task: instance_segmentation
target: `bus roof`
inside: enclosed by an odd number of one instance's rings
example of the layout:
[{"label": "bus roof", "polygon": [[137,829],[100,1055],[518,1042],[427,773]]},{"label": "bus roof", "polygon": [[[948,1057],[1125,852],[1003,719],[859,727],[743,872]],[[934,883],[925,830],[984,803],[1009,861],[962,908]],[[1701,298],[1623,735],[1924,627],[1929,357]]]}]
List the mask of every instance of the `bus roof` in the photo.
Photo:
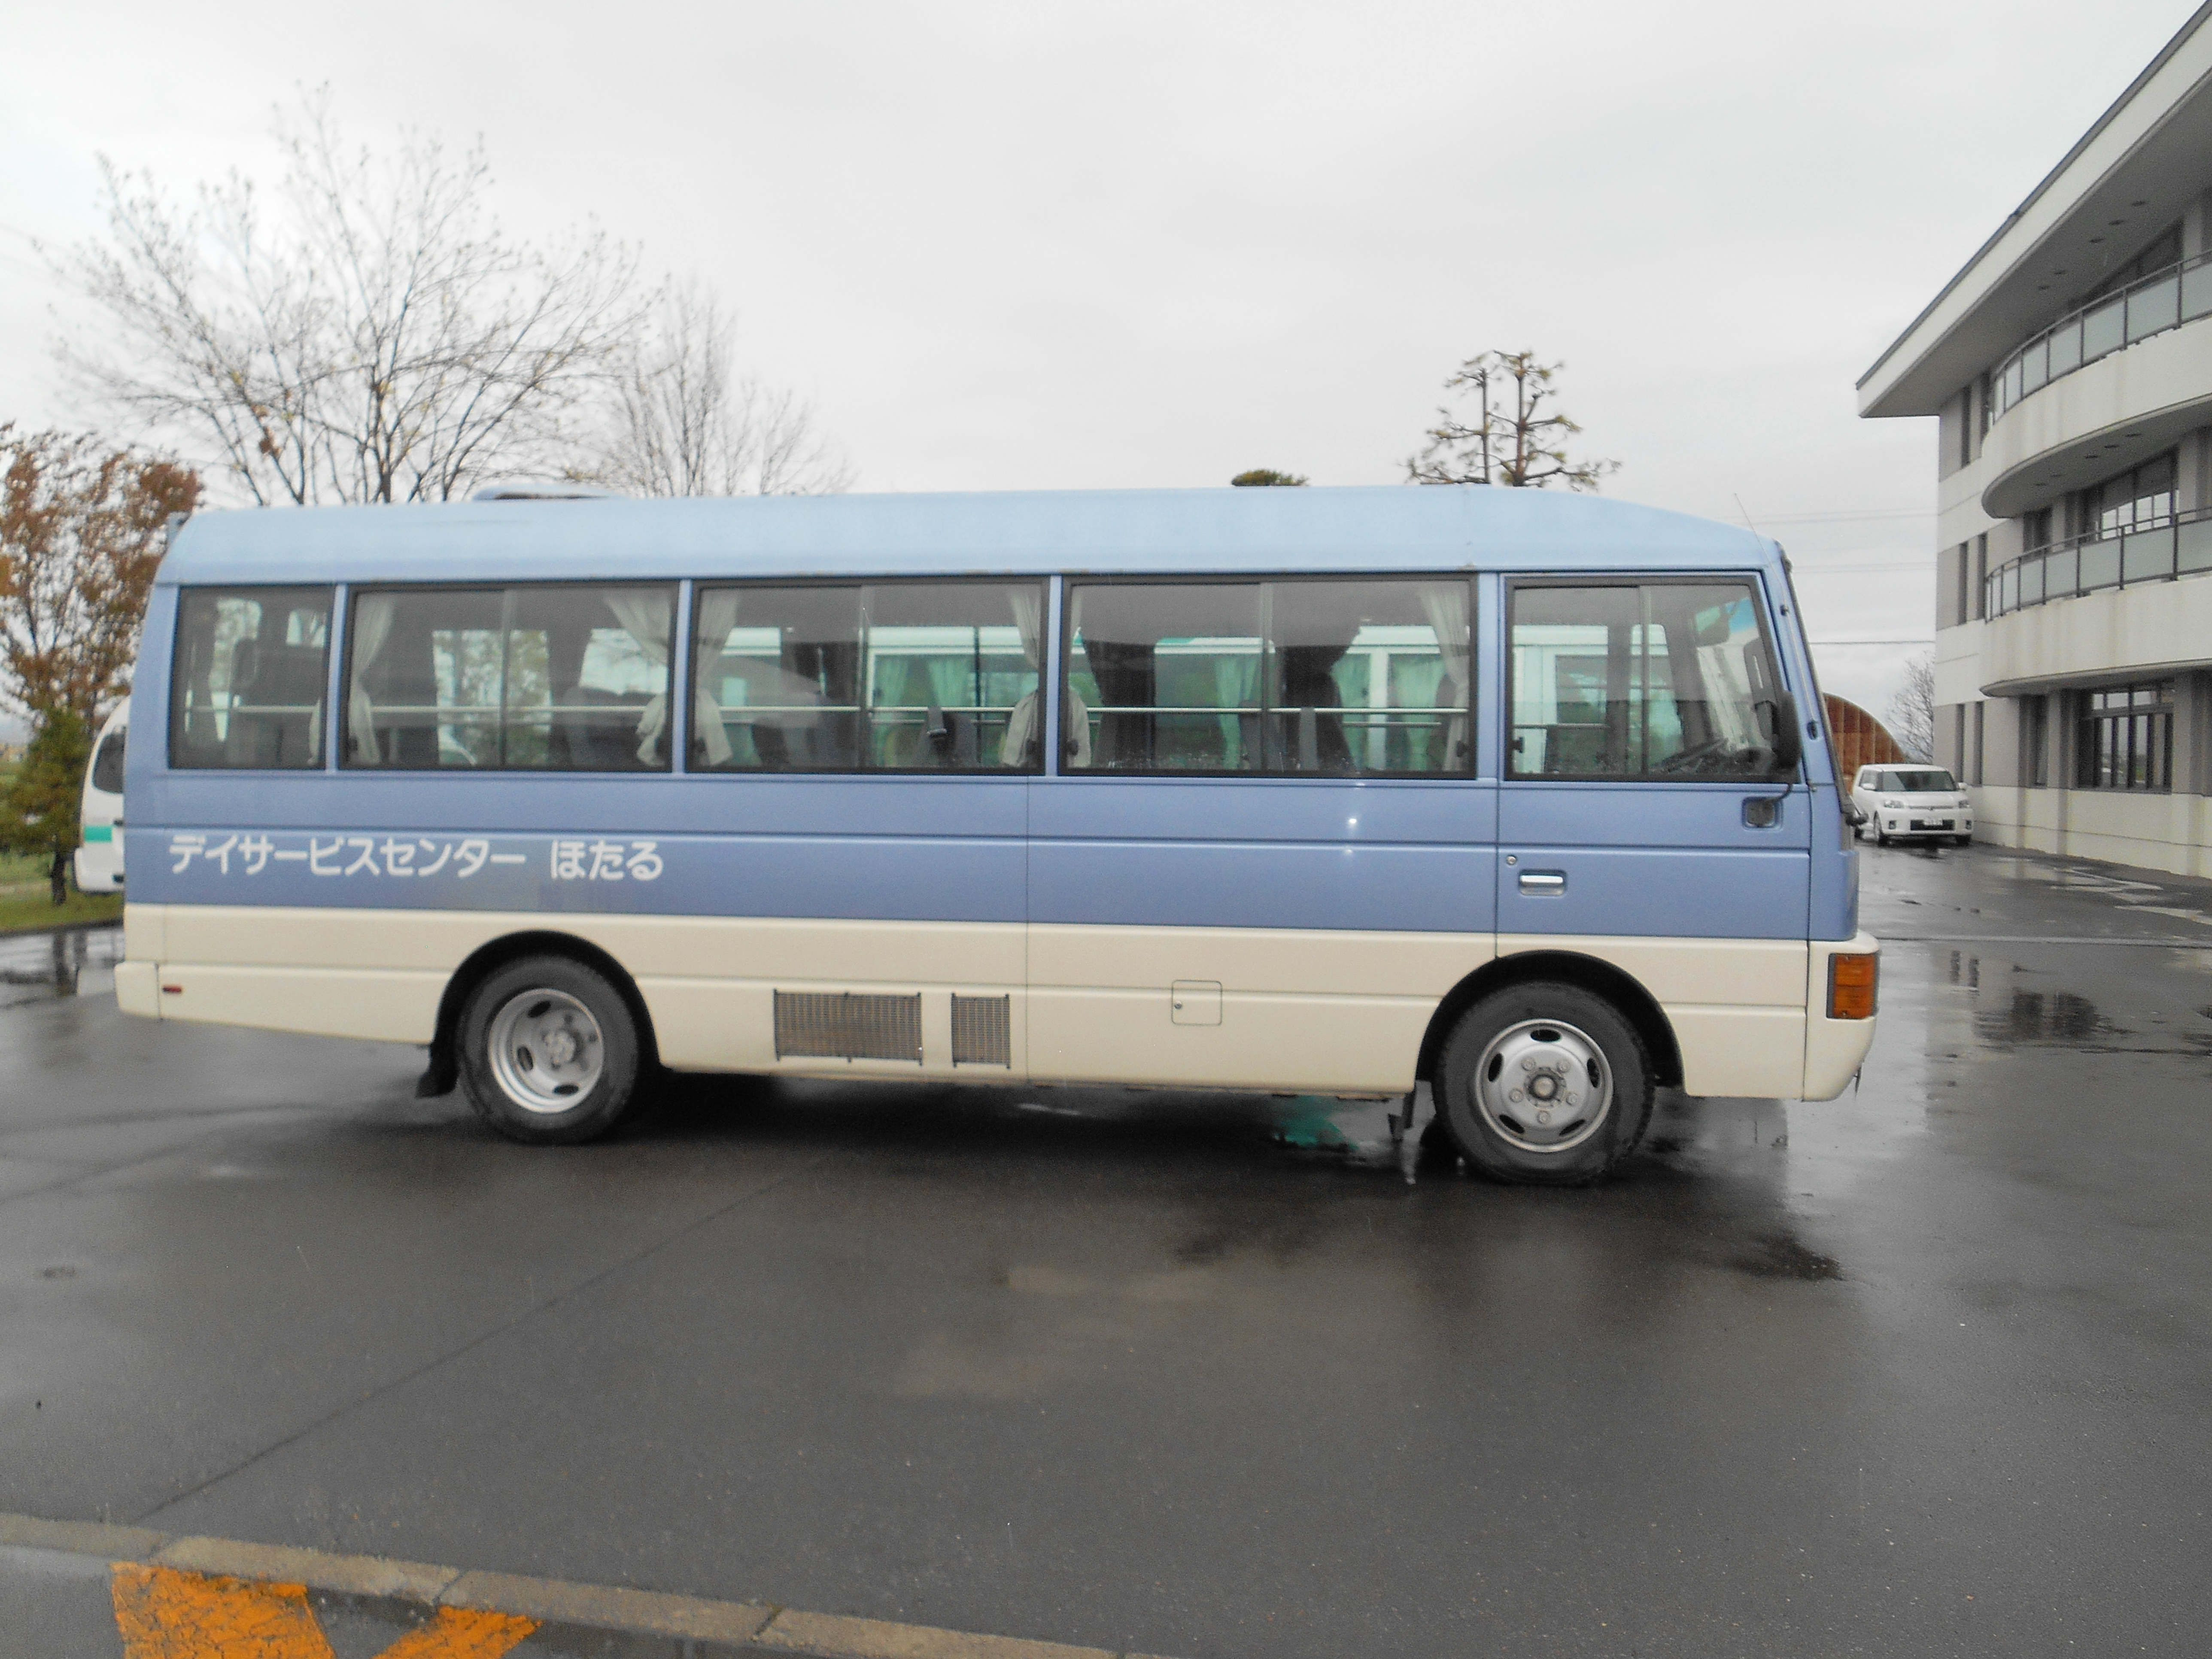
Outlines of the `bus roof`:
[{"label": "bus roof", "polygon": [[1403,486],[1272,488],[488,502],[216,511],[196,516],[179,531],[157,578],[161,584],[629,579],[732,576],[842,577],[1024,574],[1284,573],[1479,569],[1586,571],[1767,567],[1779,556],[1775,544],[1740,527],[1616,501],[1529,489]]}]

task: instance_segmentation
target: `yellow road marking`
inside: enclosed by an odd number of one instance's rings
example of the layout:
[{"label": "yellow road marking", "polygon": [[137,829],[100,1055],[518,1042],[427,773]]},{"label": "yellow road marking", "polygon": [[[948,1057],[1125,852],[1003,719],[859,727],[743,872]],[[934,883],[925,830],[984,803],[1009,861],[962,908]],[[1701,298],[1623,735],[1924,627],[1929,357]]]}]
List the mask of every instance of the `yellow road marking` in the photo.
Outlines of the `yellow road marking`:
[{"label": "yellow road marking", "polygon": [[[316,1620],[302,1584],[259,1582],[118,1562],[112,1567],[111,1595],[125,1659],[336,1659]],[[379,1659],[498,1659],[537,1629],[536,1621],[508,1613],[447,1607],[430,1623],[405,1633]]]},{"label": "yellow road marking", "polygon": [[125,1659],[335,1659],[307,1604],[305,1586],[215,1578],[161,1568],[118,1562],[112,1571],[112,1597]]},{"label": "yellow road marking", "polygon": [[537,1621],[516,1614],[444,1607],[431,1623],[407,1633],[384,1651],[379,1659],[498,1659],[538,1628]]}]

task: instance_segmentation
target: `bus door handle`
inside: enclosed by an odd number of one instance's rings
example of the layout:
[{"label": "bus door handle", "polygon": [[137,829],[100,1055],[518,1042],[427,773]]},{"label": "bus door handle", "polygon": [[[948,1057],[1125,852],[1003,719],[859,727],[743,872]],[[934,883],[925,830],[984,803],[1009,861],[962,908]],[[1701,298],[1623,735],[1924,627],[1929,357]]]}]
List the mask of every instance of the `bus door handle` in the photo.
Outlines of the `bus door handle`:
[{"label": "bus door handle", "polygon": [[1560,896],[1566,891],[1567,881],[1565,874],[1560,872],[1524,871],[1518,874],[1519,890],[1525,895],[1541,896]]},{"label": "bus door handle", "polygon": [[1783,795],[1770,797],[1756,796],[1745,799],[1742,804],[1741,818],[1745,827],[1755,830],[1773,829],[1780,823],[1783,801],[1787,798],[1786,793]]}]

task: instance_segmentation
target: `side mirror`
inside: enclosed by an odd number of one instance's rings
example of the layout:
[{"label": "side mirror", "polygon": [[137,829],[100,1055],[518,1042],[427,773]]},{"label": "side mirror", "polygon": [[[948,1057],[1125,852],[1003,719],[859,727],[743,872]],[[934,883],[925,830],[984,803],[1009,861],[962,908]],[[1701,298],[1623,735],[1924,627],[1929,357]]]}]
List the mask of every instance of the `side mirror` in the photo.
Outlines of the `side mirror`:
[{"label": "side mirror", "polygon": [[1854,829],[1861,828],[1870,820],[1870,815],[1857,805],[1847,793],[1842,796],[1841,802],[1843,817],[1846,824]]}]

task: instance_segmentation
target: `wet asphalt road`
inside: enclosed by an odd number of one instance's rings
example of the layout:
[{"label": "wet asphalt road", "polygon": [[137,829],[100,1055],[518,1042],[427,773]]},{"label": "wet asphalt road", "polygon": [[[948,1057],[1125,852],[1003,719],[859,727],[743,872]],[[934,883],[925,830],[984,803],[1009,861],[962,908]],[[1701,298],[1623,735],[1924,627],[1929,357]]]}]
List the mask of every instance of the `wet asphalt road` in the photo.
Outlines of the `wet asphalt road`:
[{"label": "wet asphalt road", "polygon": [[1859,1091],[1832,1103],[1663,1099],[1650,1148],[1608,1187],[1580,1194],[1499,1189],[1431,1161],[1407,1185],[1373,1108],[1254,1097],[690,1083],[649,1125],[599,1148],[530,1152],[492,1139],[453,1101],[413,1101],[414,1051],[126,1020],[106,994],[107,934],[60,947],[82,995],[58,994],[48,941],[0,941],[0,1507],[1187,1656],[2198,1653],[2205,1650],[2212,1127],[2212,887],[2003,854],[1868,851],[1866,919],[1888,945],[1880,1036]]}]

